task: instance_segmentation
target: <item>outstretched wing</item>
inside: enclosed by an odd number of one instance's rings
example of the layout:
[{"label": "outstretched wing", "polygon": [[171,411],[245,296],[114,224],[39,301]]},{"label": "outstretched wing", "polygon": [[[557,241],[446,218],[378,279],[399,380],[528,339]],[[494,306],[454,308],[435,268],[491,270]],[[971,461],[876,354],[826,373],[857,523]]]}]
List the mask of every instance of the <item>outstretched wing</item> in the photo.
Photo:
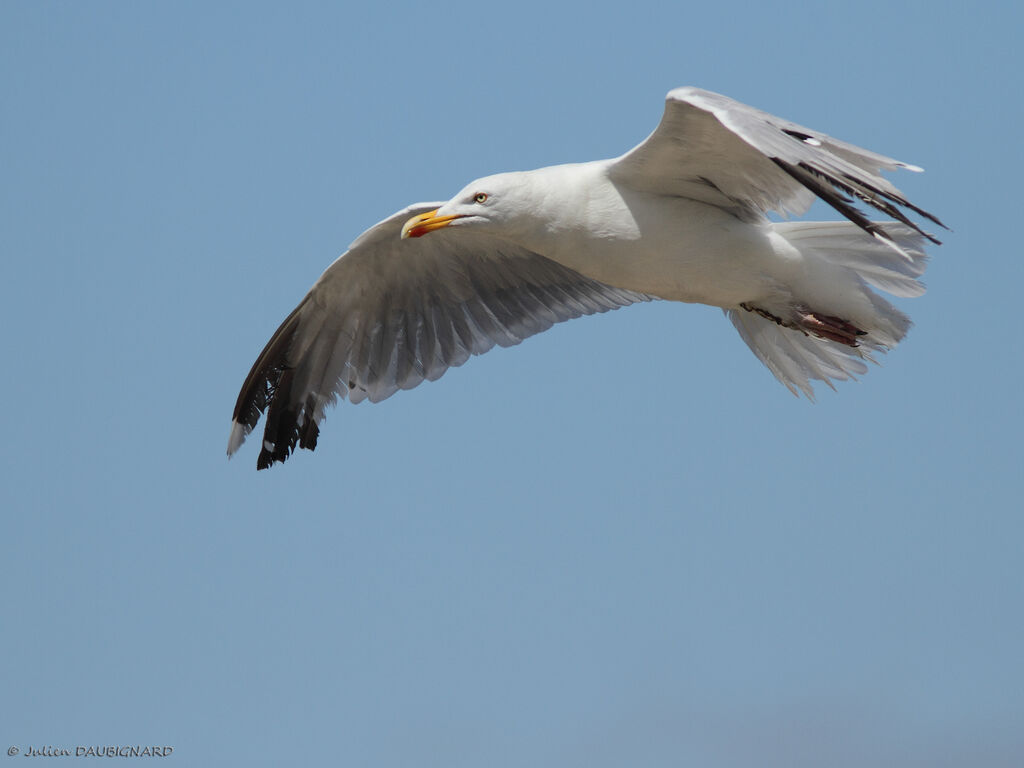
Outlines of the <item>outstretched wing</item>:
[{"label": "outstretched wing", "polygon": [[816,195],[866,231],[900,251],[899,246],[879,223],[871,221],[855,207],[855,198],[875,208],[939,243],[907,218],[900,207],[908,209],[944,227],[935,216],[909,203],[892,184],[880,175],[881,170],[907,169],[920,172],[920,168],[865,150],[711,92],[686,86],[668,93],[664,115],[656,130],[642,143],[609,165],[609,176],[615,182],[653,193],[688,197],[741,212],[774,210],[784,214],[805,212]]},{"label": "outstretched wing", "polygon": [[356,402],[366,399],[376,402],[427,380],[436,380],[450,367],[462,365],[471,355],[482,354],[496,345],[512,346],[558,322],[650,299],[645,295],[605,285],[525,249],[464,228],[453,235],[440,229],[423,238],[400,239],[401,226],[409,217],[439,207],[441,203],[417,204],[397,213],[365,232],[327,269],[266,345],[244,382],[235,407],[227,454],[234,454],[266,410],[266,422],[258,469],[286,459],[296,447],[314,449],[326,406],[340,397]]}]

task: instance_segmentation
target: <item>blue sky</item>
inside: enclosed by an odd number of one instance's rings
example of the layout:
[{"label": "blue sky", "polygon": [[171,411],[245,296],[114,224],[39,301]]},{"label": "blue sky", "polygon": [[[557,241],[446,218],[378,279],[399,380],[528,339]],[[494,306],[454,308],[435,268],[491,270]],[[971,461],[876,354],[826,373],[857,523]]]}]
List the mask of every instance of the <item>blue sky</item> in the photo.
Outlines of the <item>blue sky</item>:
[{"label": "blue sky", "polygon": [[[544,766],[1016,766],[1024,764],[1024,519],[1021,514],[1021,351],[1015,328],[1023,274],[1018,242],[1021,102],[1020,10],[1007,3],[762,4],[554,3],[339,4],[6,2],[0,8],[0,234],[6,440],[1,442],[0,735],[4,747],[168,744],[177,765]],[[644,138],[660,117],[664,92],[683,84],[709,88],[928,170],[892,178],[910,197],[954,228],[933,252],[926,296],[900,304],[917,322],[906,342],[863,380],[820,392],[816,406],[792,397],[751,354],[717,309],[659,303],[574,321],[377,405],[344,403],[327,417],[318,449],[257,475],[254,444],[229,461],[223,456],[235,394],[260,347],[320,273],[364,228],[413,201],[444,199],[482,174],[618,155]]]}]

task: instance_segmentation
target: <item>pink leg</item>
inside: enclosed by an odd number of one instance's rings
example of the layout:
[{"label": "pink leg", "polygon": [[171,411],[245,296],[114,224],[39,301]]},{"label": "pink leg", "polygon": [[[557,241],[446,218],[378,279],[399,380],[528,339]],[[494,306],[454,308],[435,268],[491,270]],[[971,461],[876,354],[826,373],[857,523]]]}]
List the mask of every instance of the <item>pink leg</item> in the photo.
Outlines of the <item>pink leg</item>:
[{"label": "pink leg", "polygon": [[759,307],[746,303],[741,303],[740,307],[748,311],[753,312],[784,327],[792,328],[806,334],[810,334],[852,347],[859,347],[858,337],[866,335],[868,333],[860,329],[849,322],[838,317],[820,314],[809,310],[805,311],[798,311],[798,321],[787,321]]},{"label": "pink leg", "polygon": [[813,312],[800,313],[799,327],[804,330],[817,336],[851,347],[859,346],[858,337],[867,333],[851,323],[838,317],[824,315]]}]

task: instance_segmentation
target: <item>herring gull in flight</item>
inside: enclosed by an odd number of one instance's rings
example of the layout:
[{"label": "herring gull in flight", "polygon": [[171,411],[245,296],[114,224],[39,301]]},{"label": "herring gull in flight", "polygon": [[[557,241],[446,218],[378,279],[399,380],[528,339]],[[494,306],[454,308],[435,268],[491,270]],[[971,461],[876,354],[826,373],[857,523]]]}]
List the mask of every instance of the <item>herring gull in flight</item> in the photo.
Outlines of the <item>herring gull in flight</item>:
[{"label": "herring gull in flight", "polygon": [[[227,454],[234,454],[266,411],[258,469],[286,460],[295,447],[314,449],[326,408],[337,399],[381,401],[401,389],[409,389],[499,345],[511,346],[562,321],[654,299],[701,303],[722,308],[752,351],[790,391],[813,397],[812,379],[831,384],[864,373],[872,352],[890,350],[905,336],[911,321],[871,288],[905,298],[923,294],[924,241],[940,242],[909,219],[903,208],[942,226],[937,218],[912,204],[880,174],[882,170],[921,169],[857,147],[708,91],[687,87],[669,92],[661,122],[645,141],[619,158],[493,175],[471,182],[448,201],[410,205],[367,230],[329,267],[272,336],[245,379],[234,410]],[[819,197],[847,218],[837,222],[772,222],[765,213],[802,214]],[[873,221],[855,206],[857,200],[880,211],[891,220]]]}]

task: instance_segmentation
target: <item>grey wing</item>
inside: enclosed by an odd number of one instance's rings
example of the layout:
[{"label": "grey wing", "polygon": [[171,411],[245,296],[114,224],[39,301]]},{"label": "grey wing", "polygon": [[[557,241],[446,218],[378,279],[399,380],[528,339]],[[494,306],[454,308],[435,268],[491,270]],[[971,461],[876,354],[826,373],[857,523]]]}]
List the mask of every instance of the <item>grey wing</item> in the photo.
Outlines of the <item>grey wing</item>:
[{"label": "grey wing", "polygon": [[884,170],[906,169],[920,172],[920,168],[865,150],[711,92],[689,87],[672,90],[667,96],[664,116],[655,131],[642,143],[609,165],[609,175],[613,181],[646,191],[687,197],[734,210],[740,214],[773,210],[783,213],[803,213],[818,196],[860,227],[900,250],[881,225],[871,221],[854,206],[858,199],[938,242],[908,219],[900,208],[906,208],[944,227],[935,216],[909,203],[897,188],[879,174]]},{"label": "grey wing", "polygon": [[260,469],[287,458],[297,446],[313,450],[326,407],[337,399],[380,401],[401,390],[441,377],[445,371],[497,346],[512,346],[558,322],[647,300],[648,296],[599,283],[535,253],[466,229],[438,230],[425,237],[400,240],[401,226],[409,217],[438,207],[440,203],[414,205],[397,213],[364,233],[329,267],[269,341],[244,382],[235,407],[227,454],[235,452],[266,410],[264,437],[257,464]]}]

